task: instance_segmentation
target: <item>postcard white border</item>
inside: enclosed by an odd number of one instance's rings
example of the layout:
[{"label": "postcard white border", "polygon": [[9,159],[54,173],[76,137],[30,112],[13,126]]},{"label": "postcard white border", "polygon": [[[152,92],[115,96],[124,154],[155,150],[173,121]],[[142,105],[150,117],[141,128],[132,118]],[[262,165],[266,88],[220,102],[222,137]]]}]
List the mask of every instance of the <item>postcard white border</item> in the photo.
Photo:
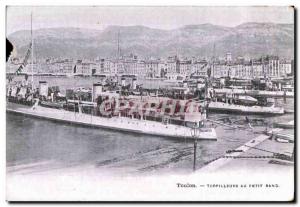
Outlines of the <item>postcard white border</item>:
[{"label": "postcard white border", "polygon": [[[5,9],[6,5],[88,5],[86,6],[95,5],[124,5],[157,6],[173,5],[180,6],[188,6],[186,5],[195,6],[243,6],[260,5],[277,6],[281,6],[294,5],[299,8],[300,3],[296,0],[277,1],[275,0],[259,0],[243,1],[233,0],[227,1],[209,0],[201,1],[201,3],[196,0],[184,1],[161,0],[157,1],[153,0],[145,0],[141,1],[135,0],[126,1],[116,0],[105,1],[93,0],[75,0],[69,1],[47,0],[40,1],[36,0],[27,1],[25,0],[2,0],[0,3],[0,25],[2,25],[2,30],[0,38],[4,47],[5,33]],[[2,73],[0,73],[0,79],[2,84],[4,84],[0,88],[0,100],[1,113],[3,113],[0,117],[1,128],[0,133],[1,133],[0,140],[0,160],[1,158],[0,167],[0,196],[1,204],[7,205],[7,202],[5,200],[5,155],[5,127],[6,123],[5,116],[5,71],[5,50],[3,47],[0,51]],[[296,58],[299,60],[299,50]],[[297,21],[297,26],[299,29],[299,21]],[[297,87],[297,93],[299,90],[299,83]]]}]

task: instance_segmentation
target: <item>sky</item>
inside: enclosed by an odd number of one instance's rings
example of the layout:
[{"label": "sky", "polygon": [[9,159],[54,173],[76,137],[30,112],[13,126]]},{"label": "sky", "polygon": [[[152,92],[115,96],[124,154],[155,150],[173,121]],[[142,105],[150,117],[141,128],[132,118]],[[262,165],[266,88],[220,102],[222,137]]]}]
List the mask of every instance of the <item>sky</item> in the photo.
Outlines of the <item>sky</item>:
[{"label": "sky", "polygon": [[168,6],[164,7],[123,7],[73,6],[40,6],[36,7],[22,6],[8,6],[6,13],[6,34],[8,35],[16,31],[23,30],[30,30],[30,15],[33,14],[33,29],[61,27],[77,27],[95,29],[103,29],[110,25],[130,26],[135,25],[141,25],[161,29],[174,29],[185,25],[196,24],[203,24],[208,23],[217,25],[233,27],[246,22],[262,22],[285,23],[294,24],[294,12],[292,7],[271,7],[269,6],[251,7],[172,7]]}]

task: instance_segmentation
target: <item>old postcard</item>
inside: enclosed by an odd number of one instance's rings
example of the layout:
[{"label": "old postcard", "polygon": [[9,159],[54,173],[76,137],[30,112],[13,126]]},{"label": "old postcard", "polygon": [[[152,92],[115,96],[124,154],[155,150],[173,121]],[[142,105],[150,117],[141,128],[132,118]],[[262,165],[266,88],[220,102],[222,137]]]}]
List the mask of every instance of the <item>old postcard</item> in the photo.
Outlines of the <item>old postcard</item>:
[{"label": "old postcard", "polygon": [[6,197],[8,201],[156,201],[165,202],[188,201],[293,201],[295,196],[294,131],[295,105],[294,6],[257,6],[239,7],[159,6],[155,7],[137,6],[6,6],[6,50]]}]

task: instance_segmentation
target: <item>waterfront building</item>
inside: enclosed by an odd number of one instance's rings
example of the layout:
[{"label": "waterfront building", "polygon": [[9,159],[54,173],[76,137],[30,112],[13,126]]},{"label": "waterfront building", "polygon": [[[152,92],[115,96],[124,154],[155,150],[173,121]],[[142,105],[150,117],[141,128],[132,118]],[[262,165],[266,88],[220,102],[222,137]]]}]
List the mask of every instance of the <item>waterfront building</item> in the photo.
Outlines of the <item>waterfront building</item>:
[{"label": "waterfront building", "polygon": [[145,66],[145,71],[146,77],[152,78],[159,77],[160,77],[161,71],[160,73],[160,68],[158,67],[159,63],[159,61],[157,60],[149,60],[144,62]]},{"label": "waterfront building", "polygon": [[[98,58],[95,60],[78,60],[74,62],[72,59],[67,59],[49,58],[41,60],[36,60],[33,64],[33,72],[41,74],[71,74],[87,76],[101,74],[107,74],[111,75],[122,74],[135,75],[139,77],[156,78],[167,78],[171,79],[179,75],[185,77],[193,74],[207,77],[209,72],[211,77],[218,78],[224,77],[244,79],[269,78],[281,78],[293,75],[293,60],[280,59],[276,56],[268,56],[257,59],[246,59],[243,57],[239,57],[234,60],[231,58],[231,54],[227,53],[224,59],[214,60],[211,63],[204,59],[200,60],[194,57],[191,59],[180,59],[176,56],[169,57],[165,60],[157,59],[152,59],[144,60],[138,59],[136,55],[131,54],[131,55],[113,59],[102,58]],[[7,72],[15,72],[21,63],[21,58],[11,58],[7,63]],[[31,63],[30,61],[21,72],[31,74]]]},{"label": "waterfront building", "polygon": [[292,61],[282,60],[275,56],[270,56],[258,59],[253,59],[249,61],[242,60],[238,60],[234,62],[221,61],[213,62],[212,67],[212,76],[216,78],[225,77],[245,79],[262,78],[266,77],[267,78],[278,78],[285,77],[291,73],[292,69]]},{"label": "waterfront building", "polygon": [[190,60],[180,60],[179,62],[178,60],[179,66],[179,74],[184,75],[189,75],[191,72],[192,65],[192,61]]},{"label": "waterfront building", "polygon": [[124,63],[124,72],[125,74],[136,75],[138,74],[138,61],[133,59],[127,59],[127,60],[125,59],[123,63]]},{"label": "waterfront building", "polygon": [[167,68],[166,72],[172,74],[179,73],[179,61],[177,57],[178,56],[173,56],[175,57],[168,57],[167,62],[166,60]]},{"label": "waterfront building", "polygon": [[272,78],[275,78],[286,77],[287,75],[292,73],[292,61],[288,61],[284,59],[282,60],[280,60],[278,56],[268,56],[264,58],[261,58],[263,66],[263,70],[264,76]]},{"label": "waterfront building", "polygon": [[252,72],[253,76],[252,77],[257,79],[258,78],[263,78],[264,76],[263,64],[262,63],[260,60],[251,60]]},{"label": "waterfront building", "polygon": [[279,64],[279,76],[282,77],[286,77],[288,75],[292,74],[292,62],[287,60],[281,60]]},{"label": "waterfront building", "polygon": [[74,65],[73,72],[76,75],[81,75],[88,76],[92,75],[92,67],[90,65],[92,64],[89,62],[83,62],[83,60],[77,60],[76,65],[75,63],[76,67]]},{"label": "waterfront building", "polygon": [[90,66],[91,75],[94,75],[100,73],[101,74],[102,69],[100,65],[100,64],[95,63],[91,63]]},{"label": "waterfront building", "polygon": [[207,61],[205,60],[199,60],[201,61],[194,60],[191,68],[191,72],[192,74],[201,75],[199,76],[207,77],[209,68],[211,67]]},{"label": "waterfront building", "polygon": [[243,72],[242,76],[241,76],[238,78],[245,79],[252,79],[253,77],[253,69],[251,61],[247,61],[243,64],[245,65],[240,65],[241,68],[243,68]]},{"label": "waterfront building", "polygon": [[164,78],[166,76],[167,72],[167,63],[164,61],[159,61],[158,65],[158,69],[160,72],[160,73],[159,77]]},{"label": "waterfront building", "polygon": [[73,69],[74,65],[72,60],[66,59],[63,60],[56,63],[58,69],[57,73],[62,74],[71,74],[73,73]]},{"label": "waterfront building", "polygon": [[275,56],[271,56],[273,57],[268,57],[268,61],[267,74],[268,77],[279,77],[279,58]]},{"label": "waterfront building", "polygon": [[223,61],[217,61],[213,63],[212,72],[213,77],[218,78],[224,77],[228,77],[229,69],[229,65],[225,64],[227,63]]},{"label": "waterfront building", "polygon": [[122,61],[118,59],[113,59],[111,60],[110,61],[110,74],[113,75],[119,74],[123,74],[125,73],[125,69],[124,65]]}]

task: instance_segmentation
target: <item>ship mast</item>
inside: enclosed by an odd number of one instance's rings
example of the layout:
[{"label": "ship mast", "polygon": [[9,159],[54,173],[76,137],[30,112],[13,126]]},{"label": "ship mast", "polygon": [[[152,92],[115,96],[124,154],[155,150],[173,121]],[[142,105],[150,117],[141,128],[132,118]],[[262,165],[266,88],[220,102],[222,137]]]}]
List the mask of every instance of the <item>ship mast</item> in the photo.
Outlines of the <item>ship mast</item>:
[{"label": "ship mast", "polygon": [[31,15],[31,48],[32,46],[31,51],[31,76],[32,88],[33,90],[33,52],[34,48],[33,50],[34,46],[33,43],[33,39],[32,24],[32,12]]},{"label": "ship mast", "polygon": [[120,39],[119,35],[120,37],[120,30],[118,30],[118,34],[117,45],[117,57],[119,61],[120,57],[120,42],[119,37]]}]

